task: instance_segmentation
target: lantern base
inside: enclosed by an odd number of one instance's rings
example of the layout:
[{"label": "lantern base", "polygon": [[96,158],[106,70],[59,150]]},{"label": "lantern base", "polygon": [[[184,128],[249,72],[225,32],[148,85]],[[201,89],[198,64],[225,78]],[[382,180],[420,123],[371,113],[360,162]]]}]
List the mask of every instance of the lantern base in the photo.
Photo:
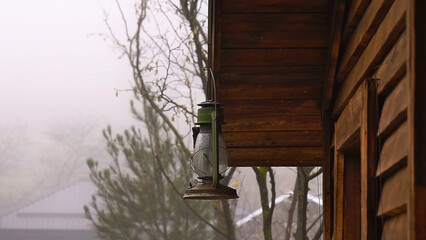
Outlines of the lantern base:
[{"label": "lantern base", "polygon": [[224,185],[219,184],[217,188],[214,187],[212,182],[208,182],[202,181],[203,182],[199,182],[194,186],[187,189],[183,197],[185,199],[189,199],[210,200],[233,199],[239,198],[235,189],[229,187]]}]

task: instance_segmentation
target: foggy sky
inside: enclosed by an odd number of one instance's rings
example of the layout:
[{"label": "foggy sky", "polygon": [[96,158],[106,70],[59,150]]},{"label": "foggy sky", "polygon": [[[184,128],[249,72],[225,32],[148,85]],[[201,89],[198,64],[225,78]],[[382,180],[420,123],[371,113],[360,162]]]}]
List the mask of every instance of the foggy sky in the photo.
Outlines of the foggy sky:
[{"label": "foggy sky", "polygon": [[[79,142],[78,138],[72,138],[71,134],[82,128],[81,134],[87,133],[83,142],[90,148],[86,155],[75,155],[81,168],[86,170],[85,159],[105,149],[105,145],[102,141],[101,130],[110,123],[117,132],[135,123],[129,111],[129,100],[133,97],[131,93],[121,93],[116,97],[114,89],[129,89],[131,79],[131,71],[126,61],[118,59],[120,52],[112,47],[112,43],[103,39],[98,33],[107,33],[102,8],[108,12],[113,6],[111,0],[98,1],[94,0],[21,0],[19,1],[0,1],[0,171],[0,209],[44,192],[44,188],[52,187],[55,181],[54,176],[62,174],[61,169],[57,170],[56,163],[69,158],[67,151],[75,152]],[[112,18],[112,26],[118,25]]]},{"label": "foggy sky", "polygon": [[[123,116],[129,116],[128,100],[130,96],[121,95],[117,98],[114,93],[114,88],[122,89],[129,88],[130,72],[126,61],[118,59],[119,52],[113,50],[110,43],[104,40],[97,34],[107,32],[103,19],[103,14],[97,0],[77,0],[73,1],[63,0],[23,0],[19,1],[0,1],[0,87],[1,91],[0,98],[1,117],[0,122],[2,126],[12,124],[16,122],[24,122],[33,127],[42,127],[46,124],[64,119],[73,119],[87,116],[104,119],[106,122],[119,123],[123,122]],[[104,5],[108,6],[108,1],[104,1]]]}]

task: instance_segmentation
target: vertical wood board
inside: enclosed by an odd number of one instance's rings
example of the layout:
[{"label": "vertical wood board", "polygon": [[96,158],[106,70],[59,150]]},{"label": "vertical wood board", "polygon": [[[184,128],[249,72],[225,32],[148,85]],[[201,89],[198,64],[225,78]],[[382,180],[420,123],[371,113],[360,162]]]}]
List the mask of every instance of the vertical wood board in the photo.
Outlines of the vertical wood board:
[{"label": "vertical wood board", "polygon": [[343,146],[350,141],[354,137],[356,132],[360,129],[361,123],[361,115],[363,107],[363,102],[365,98],[365,91],[363,87],[359,87],[356,92],[347,105],[337,121],[335,125],[335,133],[336,143],[335,148],[340,151]]}]

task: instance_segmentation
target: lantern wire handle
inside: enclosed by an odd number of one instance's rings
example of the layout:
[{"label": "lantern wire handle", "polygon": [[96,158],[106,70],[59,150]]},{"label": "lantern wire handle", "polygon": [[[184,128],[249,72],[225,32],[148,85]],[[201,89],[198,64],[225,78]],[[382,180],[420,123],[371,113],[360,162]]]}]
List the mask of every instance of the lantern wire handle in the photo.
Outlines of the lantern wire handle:
[{"label": "lantern wire handle", "polygon": [[219,184],[219,158],[218,137],[217,130],[218,132],[217,125],[217,120],[218,116],[217,111],[217,94],[216,83],[214,75],[211,68],[209,68],[209,72],[210,72],[212,79],[211,77],[213,87],[214,95],[214,111],[212,114],[212,133],[213,139],[212,144],[213,144],[212,148],[213,166],[213,184],[215,188],[217,188]]}]

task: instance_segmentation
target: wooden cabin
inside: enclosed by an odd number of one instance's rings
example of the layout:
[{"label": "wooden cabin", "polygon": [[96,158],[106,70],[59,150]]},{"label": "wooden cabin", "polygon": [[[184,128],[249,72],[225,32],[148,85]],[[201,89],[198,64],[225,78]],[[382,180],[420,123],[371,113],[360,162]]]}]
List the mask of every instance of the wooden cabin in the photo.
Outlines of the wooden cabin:
[{"label": "wooden cabin", "polygon": [[324,166],[324,239],[426,239],[426,17],[425,0],[213,0],[213,41],[212,48],[213,70],[218,86],[218,101],[224,104],[225,125],[223,131],[231,157],[230,166]]}]

